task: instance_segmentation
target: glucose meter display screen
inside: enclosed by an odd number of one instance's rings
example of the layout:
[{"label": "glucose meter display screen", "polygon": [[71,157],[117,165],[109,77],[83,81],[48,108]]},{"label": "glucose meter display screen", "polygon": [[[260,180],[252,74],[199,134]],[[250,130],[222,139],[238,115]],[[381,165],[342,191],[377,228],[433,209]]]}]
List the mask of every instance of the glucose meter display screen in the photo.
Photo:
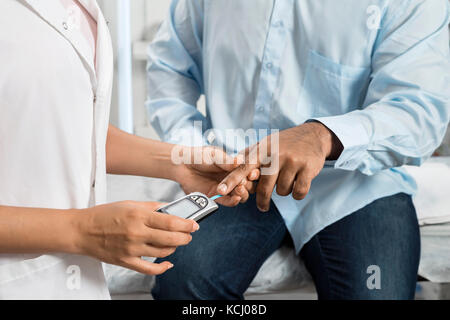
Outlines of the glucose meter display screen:
[{"label": "glucose meter display screen", "polygon": [[187,218],[192,215],[198,211],[199,211],[199,207],[189,200],[185,199],[168,207],[164,210],[168,213],[182,218]]}]

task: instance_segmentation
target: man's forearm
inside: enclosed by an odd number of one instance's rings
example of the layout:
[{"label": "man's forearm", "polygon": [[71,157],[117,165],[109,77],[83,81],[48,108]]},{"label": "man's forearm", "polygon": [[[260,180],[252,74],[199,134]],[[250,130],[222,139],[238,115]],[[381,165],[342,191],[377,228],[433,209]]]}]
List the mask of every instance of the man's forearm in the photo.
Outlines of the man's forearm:
[{"label": "man's forearm", "polygon": [[108,133],[108,137],[106,149],[107,167],[107,172],[111,174],[117,174],[141,176],[152,177],[175,180],[177,175],[176,172],[181,169],[171,161],[171,155],[174,145],[162,142],[135,136],[122,131],[110,125]]},{"label": "man's forearm", "polygon": [[80,253],[77,244],[77,221],[75,212],[68,210],[57,210],[0,206],[0,253],[44,253],[51,252]]}]

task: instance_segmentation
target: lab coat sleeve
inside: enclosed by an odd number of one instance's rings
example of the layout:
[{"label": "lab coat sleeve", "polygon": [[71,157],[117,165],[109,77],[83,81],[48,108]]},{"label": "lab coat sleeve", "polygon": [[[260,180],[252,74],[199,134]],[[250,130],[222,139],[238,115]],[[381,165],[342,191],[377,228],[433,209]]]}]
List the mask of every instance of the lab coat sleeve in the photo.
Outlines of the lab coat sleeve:
[{"label": "lab coat sleeve", "polygon": [[195,0],[175,0],[171,3],[169,15],[163,23],[148,50],[148,64],[147,68],[148,88],[148,98],[146,104],[150,122],[163,140],[168,142],[185,145],[204,145],[203,133],[207,128],[205,117],[197,110],[196,104],[203,91],[202,66],[203,1]]},{"label": "lab coat sleeve", "polygon": [[[358,170],[367,175],[372,175],[382,170],[401,166],[405,164],[419,165],[432,154],[442,141],[448,126],[450,107],[450,63],[448,26],[450,13],[448,0],[416,1],[407,0],[402,2],[404,6],[398,6],[390,16],[384,19],[378,34],[378,38],[373,50],[371,79],[363,108],[347,114],[313,119],[322,123],[335,133],[345,147],[334,168],[352,171]],[[402,1],[392,1],[397,4]]]}]

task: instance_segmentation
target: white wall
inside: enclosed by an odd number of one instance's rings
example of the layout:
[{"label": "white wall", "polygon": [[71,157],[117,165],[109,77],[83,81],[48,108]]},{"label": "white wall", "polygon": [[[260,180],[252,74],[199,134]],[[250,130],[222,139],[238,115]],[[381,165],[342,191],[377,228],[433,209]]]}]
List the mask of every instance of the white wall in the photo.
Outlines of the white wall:
[{"label": "white wall", "polygon": [[[171,0],[130,0],[131,8],[131,18],[132,22],[131,29],[131,37],[133,42],[150,41],[162,21],[166,17]],[[134,109],[135,131],[137,134],[149,137],[156,138],[154,131],[149,127],[145,110],[146,84],[145,72],[146,64],[145,60],[133,60],[133,91]],[[114,48],[116,49],[117,35],[117,27],[116,23],[117,9],[117,0],[97,0],[102,8],[106,19],[108,21],[113,41]],[[116,125],[118,123],[117,100],[117,91],[115,86],[113,92],[113,96],[111,110],[111,122]]]}]

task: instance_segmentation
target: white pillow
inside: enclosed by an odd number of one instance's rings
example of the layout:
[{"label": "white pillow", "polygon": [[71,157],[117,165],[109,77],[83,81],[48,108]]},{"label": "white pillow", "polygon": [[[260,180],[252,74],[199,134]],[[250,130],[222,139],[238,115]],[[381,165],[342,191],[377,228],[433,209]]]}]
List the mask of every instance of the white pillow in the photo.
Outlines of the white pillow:
[{"label": "white pillow", "polygon": [[413,200],[416,207],[420,225],[438,224],[450,222],[450,158],[446,157],[437,157],[429,160],[419,167],[406,166],[407,172],[413,176],[417,183],[418,187],[418,191]]}]

